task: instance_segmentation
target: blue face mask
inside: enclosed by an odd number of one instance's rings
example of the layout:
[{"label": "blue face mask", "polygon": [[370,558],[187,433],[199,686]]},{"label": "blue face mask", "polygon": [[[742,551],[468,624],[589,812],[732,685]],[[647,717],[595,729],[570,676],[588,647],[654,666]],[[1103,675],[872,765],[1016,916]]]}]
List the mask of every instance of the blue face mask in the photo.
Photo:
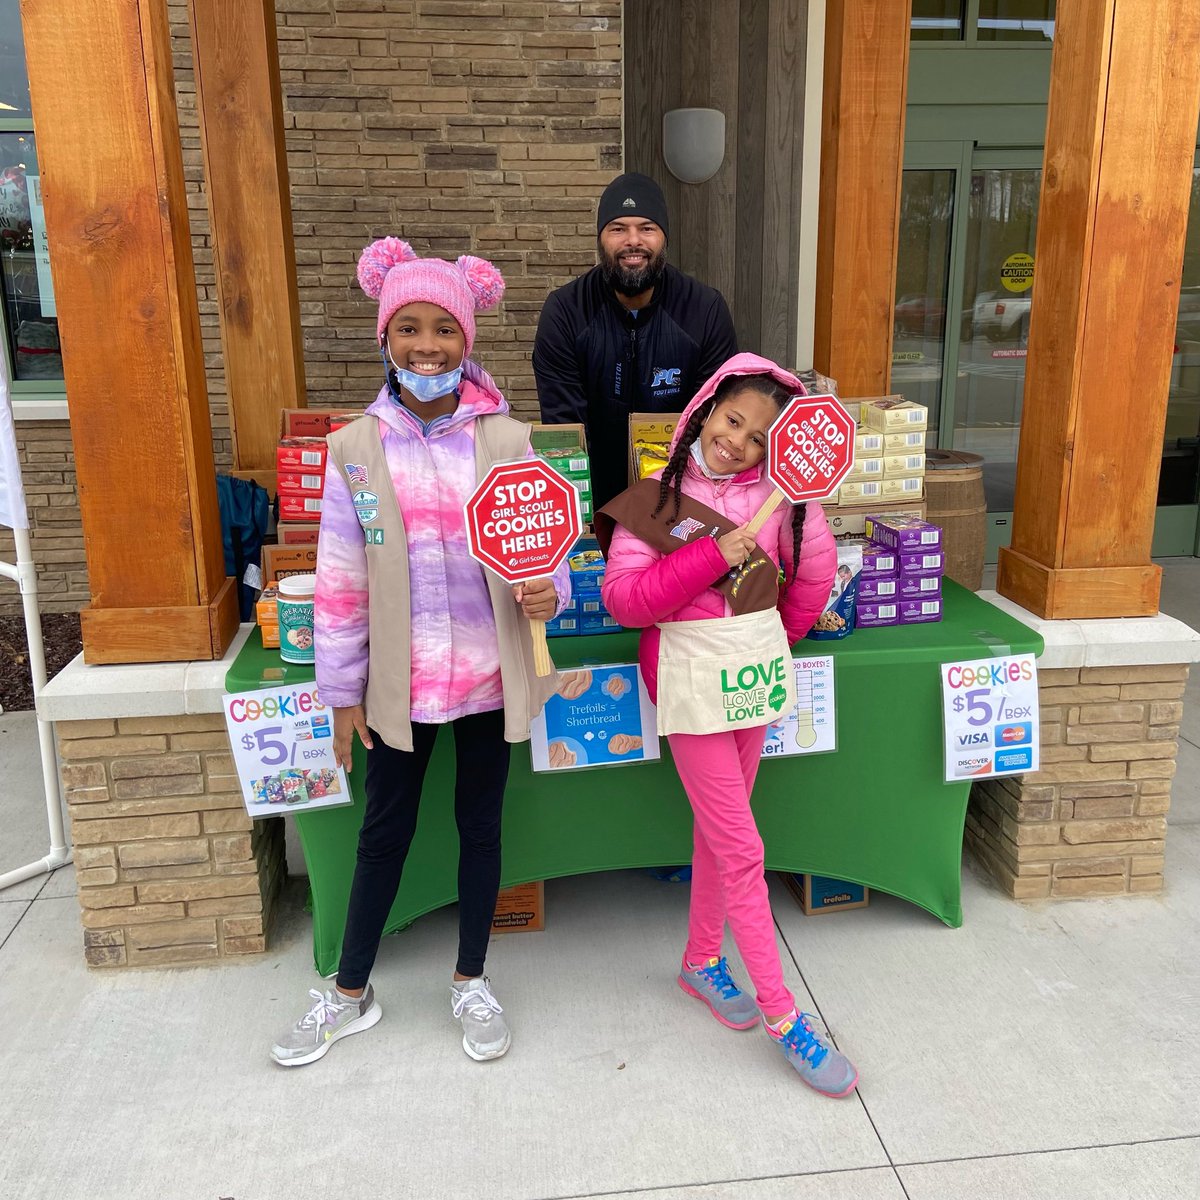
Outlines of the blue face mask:
[{"label": "blue face mask", "polygon": [[390,390],[393,392],[393,398],[400,401],[395,392],[397,384],[421,403],[431,403],[457,390],[463,374],[461,365],[450,371],[434,376],[421,375],[398,367],[391,358],[390,352],[381,349],[381,355],[384,359],[385,369],[390,365],[391,369],[386,371]]}]

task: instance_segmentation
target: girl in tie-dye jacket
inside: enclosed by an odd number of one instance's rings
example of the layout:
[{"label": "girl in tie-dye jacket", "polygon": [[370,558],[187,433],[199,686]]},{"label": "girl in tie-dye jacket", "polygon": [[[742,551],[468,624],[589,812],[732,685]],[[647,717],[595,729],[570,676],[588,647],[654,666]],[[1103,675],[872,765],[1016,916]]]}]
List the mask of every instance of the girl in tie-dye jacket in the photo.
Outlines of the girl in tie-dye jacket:
[{"label": "girl in tie-dye jacket", "polygon": [[504,282],[492,264],[468,255],[452,263],[417,257],[408,243],[389,237],[366,248],[357,273],[364,292],[380,301],[377,329],[386,383],[364,416],[330,436],[319,545],[315,605],[316,671],[320,696],[334,711],[334,758],[349,771],[355,732],[366,747],[366,803],[336,985],[309,993],[315,1002],[272,1048],[274,1061],[289,1066],[316,1061],[336,1039],[374,1026],[382,1014],[369,979],[414,832],[424,776],[440,726],[453,726],[457,764],[454,806],[460,837],[458,958],[451,987],[452,1014],[461,1023],[464,1051],[477,1061],[500,1057],[510,1047],[509,1027],[482,971],[501,874],[500,825],[511,743],[528,738],[529,725],[555,684],[534,672],[530,621],[555,617],[571,596],[568,570],[510,588],[468,556],[463,506],[492,462],[532,456],[527,427],[507,416],[508,406],[490,376],[467,358],[475,335],[474,312],[499,302]]}]

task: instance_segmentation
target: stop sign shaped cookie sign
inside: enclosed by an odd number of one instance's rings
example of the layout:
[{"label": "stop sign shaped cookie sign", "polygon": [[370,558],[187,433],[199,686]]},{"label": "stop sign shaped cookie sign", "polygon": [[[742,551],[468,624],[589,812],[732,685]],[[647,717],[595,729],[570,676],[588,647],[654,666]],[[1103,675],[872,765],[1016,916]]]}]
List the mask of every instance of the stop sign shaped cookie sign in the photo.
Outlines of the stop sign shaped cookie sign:
[{"label": "stop sign shaped cookie sign", "polygon": [[464,507],[470,555],[511,585],[554,573],[582,532],[579,495],[574,486],[539,459],[493,465]]},{"label": "stop sign shaped cookie sign", "polygon": [[[579,494],[574,486],[539,459],[492,465],[464,507],[469,554],[507,583],[516,584],[553,574],[582,533]],[[539,676],[549,675],[552,666],[546,641],[545,622],[533,621],[532,626],[535,665]]]},{"label": "stop sign shaped cookie sign", "polygon": [[787,500],[793,504],[830,496],[853,467],[855,421],[833,396],[805,396],[796,398],[785,407],[768,431],[767,476]]}]

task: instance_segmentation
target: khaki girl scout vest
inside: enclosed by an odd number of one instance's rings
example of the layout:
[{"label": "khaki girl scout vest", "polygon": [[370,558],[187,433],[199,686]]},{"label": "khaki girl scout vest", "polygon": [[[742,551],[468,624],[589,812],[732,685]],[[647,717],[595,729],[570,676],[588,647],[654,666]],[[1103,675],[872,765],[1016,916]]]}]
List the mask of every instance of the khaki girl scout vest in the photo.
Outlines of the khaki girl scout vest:
[{"label": "khaki girl scout vest", "polygon": [[[328,437],[328,452],[343,475],[347,461],[366,465],[368,478],[390,481],[380,490],[378,518],[369,524],[384,531],[382,544],[367,543],[369,611],[368,673],[365,708],[368,723],[391,748],[413,751],[410,711],[411,658],[409,569],[404,523],[387,466],[376,418],[366,417],[353,422]],[[534,670],[531,626],[514,601],[510,587],[481,566],[489,591],[496,624],[504,702],[506,742],[528,741],[530,721],[539,713],[557,685],[556,673],[540,679]],[[524,459],[529,446],[529,427],[499,413],[475,419],[475,454],[477,478],[481,478],[494,462]]]}]

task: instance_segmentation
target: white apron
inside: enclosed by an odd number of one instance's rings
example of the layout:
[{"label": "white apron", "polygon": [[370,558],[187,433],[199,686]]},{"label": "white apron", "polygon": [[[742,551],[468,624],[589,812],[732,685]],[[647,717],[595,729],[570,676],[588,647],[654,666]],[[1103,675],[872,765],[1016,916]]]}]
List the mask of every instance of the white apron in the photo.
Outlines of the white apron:
[{"label": "white apron", "polygon": [[768,725],[793,708],[796,702],[795,674],[790,647],[777,608],[738,615],[660,624],[658,675],[657,730],[661,736],[675,733],[704,734]]}]

